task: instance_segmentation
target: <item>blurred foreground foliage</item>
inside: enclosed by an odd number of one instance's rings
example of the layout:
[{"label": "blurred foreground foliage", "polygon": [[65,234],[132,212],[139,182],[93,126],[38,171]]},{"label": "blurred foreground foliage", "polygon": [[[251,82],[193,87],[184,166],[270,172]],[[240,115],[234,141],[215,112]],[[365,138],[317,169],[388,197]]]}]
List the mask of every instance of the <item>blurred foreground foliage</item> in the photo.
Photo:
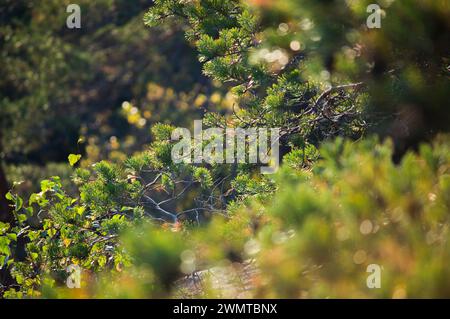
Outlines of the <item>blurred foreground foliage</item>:
[{"label": "blurred foreground foliage", "polygon": [[[80,186],[81,195],[78,199],[65,196],[57,178],[43,182],[41,194],[33,195],[25,205],[20,197],[11,197],[16,203],[16,216],[23,224],[35,203],[40,207],[40,224],[32,228],[12,227],[2,223],[1,262],[10,266],[20,289],[3,290],[4,297],[135,297],[142,298],[175,296],[178,292],[177,281],[184,275],[212,267],[231,267],[252,259],[258,267],[258,273],[252,277],[251,297],[276,298],[327,297],[380,297],[385,298],[424,297],[448,297],[450,293],[448,282],[450,275],[446,262],[449,258],[450,153],[448,136],[439,136],[432,145],[422,144],[419,153],[408,152],[397,166],[392,161],[392,142],[379,143],[373,138],[355,142],[341,139],[324,144],[320,149],[320,158],[312,169],[300,170],[286,166],[274,176],[276,192],[262,197],[240,200],[231,205],[226,216],[216,215],[206,227],[194,227],[188,223],[153,225],[144,217],[145,207],[123,208],[118,211],[106,208],[120,203],[120,198],[110,195],[92,200],[108,191],[133,192],[133,183],[111,183],[116,178],[106,166],[97,167],[98,179]],[[66,266],[77,263],[83,268],[82,289],[65,289]],[[368,264],[378,264],[381,268],[381,289],[368,289],[366,285]],[[21,236],[28,239],[22,262],[10,260],[8,244],[14,244]],[[211,285],[206,278],[199,297],[214,297],[233,294]]]}]

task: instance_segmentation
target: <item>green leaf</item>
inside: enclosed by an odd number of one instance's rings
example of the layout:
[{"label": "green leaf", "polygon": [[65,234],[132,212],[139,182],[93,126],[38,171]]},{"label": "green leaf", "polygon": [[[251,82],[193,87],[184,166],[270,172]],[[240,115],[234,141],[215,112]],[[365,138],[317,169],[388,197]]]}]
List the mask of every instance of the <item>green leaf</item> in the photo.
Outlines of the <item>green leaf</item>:
[{"label": "green leaf", "polygon": [[9,224],[0,222],[0,235],[4,234],[5,232],[9,230],[10,226]]},{"label": "green leaf", "polygon": [[19,285],[22,284],[23,284],[24,280],[24,279],[23,275],[22,275],[18,273],[14,275],[16,276],[15,277],[16,281]]},{"label": "green leaf", "polygon": [[10,254],[10,252],[9,245],[11,241],[8,237],[4,236],[0,236],[0,254],[6,255],[9,256]]},{"label": "green leaf", "polygon": [[39,236],[39,232],[35,231],[32,231],[28,232],[28,238],[32,241],[36,240]]},{"label": "green leaf", "polygon": [[15,210],[18,211],[23,207],[23,201],[21,197],[17,196],[15,202]]},{"label": "green leaf", "polygon": [[0,270],[2,269],[5,263],[6,257],[7,256],[0,255]]},{"label": "green leaf", "polygon": [[81,215],[85,212],[86,208],[87,207],[81,206],[79,207],[78,208],[77,206],[76,211],[78,215]]},{"label": "green leaf", "polygon": [[42,180],[40,184],[41,184],[41,189],[43,193],[44,193],[52,189],[55,185],[56,184],[52,181],[48,180]]},{"label": "green leaf", "polygon": [[17,234],[13,233],[9,233],[5,235],[7,236],[7,237],[13,241],[17,241]]},{"label": "green leaf", "polygon": [[98,262],[98,263],[100,267],[104,267],[105,266],[107,261],[106,256],[102,256],[104,255],[100,256],[99,255]]},{"label": "green leaf", "polygon": [[36,193],[32,193],[30,196],[29,201],[29,205],[31,205],[38,202],[39,198],[41,195]]},{"label": "green leaf", "polygon": [[19,223],[22,223],[26,221],[27,220],[27,216],[24,214],[18,214],[17,217]]},{"label": "green leaf", "polygon": [[57,231],[55,230],[57,229],[52,228],[50,229],[48,229],[47,233],[51,239],[54,235],[55,235]]},{"label": "green leaf", "polygon": [[69,162],[70,166],[74,166],[81,158],[82,156],[78,154],[70,154],[68,157]]},{"label": "green leaf", "polygon": [[11,201],[15,200],[13,198],[13,194],[12,196],[11,192],[8,192],[5,196],[5,198]]},{"label": "green leaf", "polygon": [[33,207],[29,207],[24,211],[26,211],[26,215],[29,217],[30,217],[32,216],[34,211]]}]

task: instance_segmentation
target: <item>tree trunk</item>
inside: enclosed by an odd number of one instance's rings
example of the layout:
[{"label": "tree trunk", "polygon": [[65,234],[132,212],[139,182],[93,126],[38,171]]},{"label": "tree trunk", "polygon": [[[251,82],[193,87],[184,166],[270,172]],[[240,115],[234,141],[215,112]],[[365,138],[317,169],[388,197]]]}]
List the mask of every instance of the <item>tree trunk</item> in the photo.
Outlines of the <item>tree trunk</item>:
[{"label": "tree trunk", "polygon": [[[12,220],[11,208],[8,201],[5,197],[8,191],[9,191],[9,187],[6,176],[5,172],[2,165],[2,161],[0,159],[0,221],[5,222],[11,222]],[[0,128],[0,155],[2,152],[2,133]]]}]

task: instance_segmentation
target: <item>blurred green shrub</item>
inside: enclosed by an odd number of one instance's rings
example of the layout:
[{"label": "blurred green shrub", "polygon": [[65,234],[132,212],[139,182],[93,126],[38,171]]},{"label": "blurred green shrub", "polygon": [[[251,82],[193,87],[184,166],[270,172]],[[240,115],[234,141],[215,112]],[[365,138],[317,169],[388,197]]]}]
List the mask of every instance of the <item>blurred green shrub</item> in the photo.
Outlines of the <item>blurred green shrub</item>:
[{"label": "blurred green shrub", "polygon": [[[274,178],[276,192],[268,196],[250,196],[229,206],[227,216],[218,215],[205,227],[193,227],[185,223],[137,227],[150,219],[142,217],[142,208],[136,207],[133,214],[117,213],[101,216],[101,212],[111,211],[120,198],[109,195],[102,200],[97,186],[89,191],[89,199],[82,197],[81,203],[65,195],[57,178],[42,182],[42,192],[32,198],[47,214],[39,229],[16,228],[1,224],[2,262],[10,268],[20,288],[3,291],[4,297],[40,296],[43,290],[45,295],[56,297],[168,297],[177,295],[177,283],[179,279],[196,271],[222,265],[235,267],[249,260],[255,260],[258,271],[251,279],[251,296],[269,298],[321,298],[378,297],[385,298],[450,297],[449,246],[450,176],[450,145],[448,136],[439,136],[432,145],[423,144],[418,153],[409,152],[398,165],[392,162],[392,142],[378,143],[374,137],[357,142],[340,139],[324,144],[320,149],[320,158],[312,169],[300,170],[285,165]],[[65,267],[72,263],[80,264],[86,271],[81,290],[64,289]],[[12,261],[9,248],[24,232],[28,238],[25,262]],[[381,289],[369,289],[366,284],[369,264],[381,266]],[[13,194],[9,197],[15,201],[17,216],[22,226],[32,210]],[[97,169],[105,183],[112,182],[118,177],[102,163]],[[200,297],[224,295],[216,286],[206,284]],[[104,192],[113,190],[108,185]],[[301,163],[302,155],[297,160]]]},{"label": "blurred green shrub", "polygon": [[[379,145],[374,138],[356,143],[339,139],[332,143],[325,144],[321,149],[321,158],[310,172],[301,172],[285,167],[277,177],[278,192],[265,212],[271,219],[271,226],[257,236],[263,247],[258,259],[264,284],[257,288],[256,297],[297,298],[303,297],[322,298],[372,297],[385,298],[407,297],[412,298],[450,297],[449,249],[450,175],[450,146],[448,137],[441,136],[432,145],[422,144],[419,154],[409,152],[397,166],[391,161],[392,145],[388,142]],[[369,289],[366,285],[366,269],[369,264],[378,264],[381,269],[381,289]]]}]

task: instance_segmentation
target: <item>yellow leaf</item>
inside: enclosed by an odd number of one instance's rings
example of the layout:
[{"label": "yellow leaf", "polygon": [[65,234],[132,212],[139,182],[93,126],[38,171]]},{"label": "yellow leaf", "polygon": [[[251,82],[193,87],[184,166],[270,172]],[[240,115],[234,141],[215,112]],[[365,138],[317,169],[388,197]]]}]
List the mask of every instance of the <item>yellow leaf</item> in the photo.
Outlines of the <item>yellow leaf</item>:
[{"label": "yellow leaf", "polygon": [[80,160],[82,156],[78,154],[70,154],[68,157],[69,163],[72,167],[73,166]]},{"label": "yellow leaf", "polygon": [[70,245],[71,241],[70,239],[66,238],[63,240],[63,242],[66,248],[67,247]]}]

